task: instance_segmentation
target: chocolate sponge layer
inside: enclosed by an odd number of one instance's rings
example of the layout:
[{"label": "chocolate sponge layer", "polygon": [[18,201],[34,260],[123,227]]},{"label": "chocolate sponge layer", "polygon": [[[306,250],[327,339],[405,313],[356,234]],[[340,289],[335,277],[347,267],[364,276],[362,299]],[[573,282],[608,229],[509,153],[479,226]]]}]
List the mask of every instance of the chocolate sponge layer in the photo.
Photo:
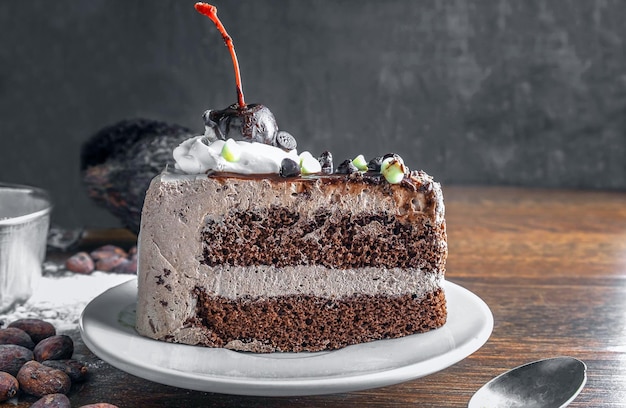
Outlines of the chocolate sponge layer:
[{"label": "chocolate sponge layer", "polygon": [[335,300],[304,295],[279,297],[271,299],[243,299],[233,300],[207,294],[202,288],[196,288],[194,292],[197,297],[197,315],[187,323],[206,330],[206,346],[233,348],[255,352],[288,351],[292,352],[330,350],[354,344],[383,339],[395,338],[422,332],[440,327],[446,322],[446,305],[443,290],[439,289],[421,298],[409,295],[391,297],[360,295]]},{"label": "chocolate sponge layer", "polygon": [[331,268],[346,269],[370,266],[392,268],[419,268],[425,272],[437,270],[443,266],[447,249],[445,242],[445,223],[434,227],[426,216],[407,222],[385,213],[358,213],[331,211],[321,208],[313,213],[311,217],[301,217],[299,213],[284,207],[275,206],[245,211],[231,210],[222,216],[208,216],[202,233],[203,249],[203,263],[210,266],[225,264],[242,266],[249,265],[273,265],[277,267],[292,265],[321,265]]}]

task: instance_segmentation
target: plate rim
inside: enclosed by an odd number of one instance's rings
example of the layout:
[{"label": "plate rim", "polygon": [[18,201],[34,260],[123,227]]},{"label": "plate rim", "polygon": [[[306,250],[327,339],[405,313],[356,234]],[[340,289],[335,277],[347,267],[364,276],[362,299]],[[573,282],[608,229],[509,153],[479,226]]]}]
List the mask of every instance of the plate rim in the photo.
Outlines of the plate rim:
[{"label": "plate rim", "polygon": [[[93,308],[99,303],[113,296],[128,296],[128,301],[111,309],[111,313],[115,313],[115,325],[124,337],[152,343],[165,348],[184,347],[197,347],[204,353],[209,353],[213,350],[221,350],[188,345],[168,343],[144,337],[135,332],[131,334],[120,330],[119,314],[137,299],[137,277],[108,289],[92,300],[86,305],[79,319],[79,330],[84,343],[95,355],[111,365],[130,374],[158,383],[196,391],[255,396],[298,396],[327,394],[356,391],[387,386],[404,382],[427,376],[456,364],[480,349],[488,340],[493,330],[493,315],[487,304],[477,295],[458,284],[445,280],[444,287],[448,304],[450,301],[449,292],[456,292],[463,295],[479,311],[482,318],[480,326],[474,336],[459,346],[423,360],[398,367],[392,367],[366,373],[351,373],[345,376],[328,376],[285,378],[265,378],[227,376],[180,371],[174,368],[158,366],[142,360],[126,361],[116,356],[91,338],[88,319]],[[377,343],[396,340],[392,339],[372,342]],[[340,350],[321,352],[327,354]],[[446,327],[448,323],[432,333]]]}]

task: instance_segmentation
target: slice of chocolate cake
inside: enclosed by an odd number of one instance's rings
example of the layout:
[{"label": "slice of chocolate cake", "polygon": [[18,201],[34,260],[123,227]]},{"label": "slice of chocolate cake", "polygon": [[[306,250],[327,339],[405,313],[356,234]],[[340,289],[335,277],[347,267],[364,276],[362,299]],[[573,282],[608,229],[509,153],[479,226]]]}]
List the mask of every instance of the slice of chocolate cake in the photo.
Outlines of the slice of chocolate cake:
[{"label": "slice of chocolate cake", "polygon": [[283,178],[279,176],[187,175],[165,173],[153,180],[146,197],[141,227],[139,253],[139,297],[137,313],[137,330],[143,335],[167,341],[260,352],[334,349],[352,344],[413,334],[440,327],[446,320],[445,298],[442,287],[447,249],[443,202],[439,184],[422,172],[411,172],[400,184],[391,184],[378,174],[371,172],[346,175],[324,175]]},{"label": "slice of chocolate cake", "polygon": [[[176,166],[153,179],[145,197],[139,236],[137,330],[142,335],[164,341],[256,352],[292,352],[330,350],[358,343],[399,337],[436,329],[445,323],[447,314],[443,285],[447,248],[443,198],[440,185],[422,171],[409,171],[399,156],[390,154],[367,161],[361,156],[342,162],[333,173],[332,155],[325,151],[318,160],[307,152],[298,153],[296,139],[278,128],[273,114],[263,105],[246,105],[237,74],[238,103],[220,111],[205,111],[205,134],[187,140],[174,150]],[[238,74],[232,41],[223,29],[213,7],[200,2],[195,7],[215,22],[229,47]]]}]

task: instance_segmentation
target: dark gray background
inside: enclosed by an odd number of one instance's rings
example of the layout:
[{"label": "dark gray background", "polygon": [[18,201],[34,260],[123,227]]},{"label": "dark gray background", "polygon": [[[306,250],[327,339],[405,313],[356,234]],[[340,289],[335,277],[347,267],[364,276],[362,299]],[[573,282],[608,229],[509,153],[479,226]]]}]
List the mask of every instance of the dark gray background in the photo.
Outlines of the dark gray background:
[{"label": "dark gray background", "polygon": [[[505,0],[479,1],[349,0],[321,1],[221,0],[214,3],[236,46],[242,70],[246,101],[264,103],[275,113],[280,127],[296,136],[301,150],[334,152],[335,162],[361,153],[368,157],[393,151],[401,154],[411,169],[424,169],[445,184],[488,184],[626,190],[626,2],[619,0]],[[87,199],[79,175],[79,146],[100,128],[126,118],[143,117],[181,124],[202,131],[201,113],[208,108],[223,108],[236,101],[230,55],[211,21],[195,12],[192,1],[33,0],[0,2],[0,181],[34,184],[51,190],[56,206],[52,221],[63,226],[117,226],[119,222]]]}]

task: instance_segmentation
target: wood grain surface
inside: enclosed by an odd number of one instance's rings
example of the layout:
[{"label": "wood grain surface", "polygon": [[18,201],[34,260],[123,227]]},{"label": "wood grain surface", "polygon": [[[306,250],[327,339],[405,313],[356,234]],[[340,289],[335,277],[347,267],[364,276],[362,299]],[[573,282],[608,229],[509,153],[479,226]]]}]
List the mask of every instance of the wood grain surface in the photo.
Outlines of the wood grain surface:
[{"label": "wood grain surface", "polygon": [[[108,402],[123,407],[386,407],[465,407],[473,393],[486,381],[508,369],[533,360],[567,354],[581,359],[588,365],[588,383],[571,407],[626,407],[626,193],[616,193],[508,188],[444,187],[450,248],[447,279],[467,288],[485,300],[493,312],[495,324],[492,336],[480,350],[452,367],[420,379],[388,387],[358,392],[321,396],[281,398],[237,396],[190,391],[150,382],[127,374],[98,359],[79,340],[76,355],[91,362],[91,379],[70,392],[73,406],[97,402]],[[27,406],[33,401],[22,397],[18,406]],[[109,242],[116,239],[116,234],[100,236]],[[130,242],[132,237],[121,235],[123,242]],[[90,236],[91,243],[97,242],[98,234]]]}]

